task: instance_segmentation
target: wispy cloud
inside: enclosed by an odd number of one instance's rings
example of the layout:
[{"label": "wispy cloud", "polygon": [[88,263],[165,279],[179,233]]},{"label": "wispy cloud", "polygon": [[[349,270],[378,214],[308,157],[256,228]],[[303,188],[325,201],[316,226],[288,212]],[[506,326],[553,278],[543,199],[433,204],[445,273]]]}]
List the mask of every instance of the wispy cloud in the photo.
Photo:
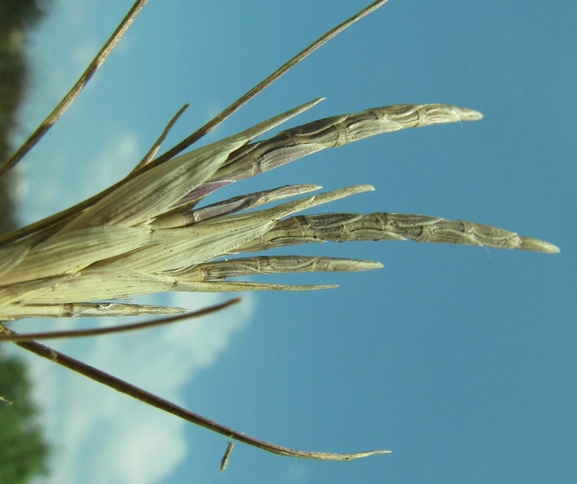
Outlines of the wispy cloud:
[{"label": "wispy cloud", "polygon": [[[30,357],[31,369],[35,385],[35,397],[42,406],[48,435],[56,450],[51,462],[51,475],[46,482],[62,484],[116,482],[143,484],[158,482],[171,474],[187,453],[186,442],[184,436],[185,422],[134,400],[39,358]],[[63,342],[53,346],[87,363],[109,372],[171,400],[179,402],[182,389],[191,382],[197,372],[214,363],[230,343],[231,337],[244,326],[253,313],[254,300],[248,297],[233,313],[216,314],[208,317],[158,329],[95,339]],[[171,294],[169,304],[197,308],[212,304],[224,298],[213,295]],[[59,324],[69,326],[70,322],[65,321]]]},{"label": "wispy cloud", "polygon": [[81,175],[83,192],[88,196],[93,194],[117,182],[132,170],[143,154],[139,150],[138,135],[133,132],[124,130],[117,133],[101,151],[99,155],[93,160],[87,163]]},{"label": "wispy cloud", "polygon": [[[64,484],[114,482],[144,484],[162,481],[174,471],[188,453],[184,434],[186,423],[40,358],[18,351],[29,361],[35,399],[40,405],[46,431],[54,450],[50,463],[50,476],[40,482]],[[230,344],[232,336],[245,325],[253,314],[255,299],[249,295],[234,311],[152,330],[101,338],[49,343],[56,349],[180,404],[182,391],[194,378],[197,372],[214,364]],[[61,151],[42,156],[24,176],[29,189],[21,210],[23,221],[27,223],[74,203],[117,181],[134,167],[140,156],[138,137],[134,132],[119,131],[93,160],[83,160],[81,174],[77,163]],[[81,72],[99,48],[92,36],[56,54],[48,48],[39,50],[33,55],[38,69],[36,87],[31,93],[31,102],[21,115],[22,123],[29,132],[64,93],[63,86],[70,86],[70,72]],[[221,295],[171,294],[162,298],[164,304],[196,309],[224,300]],[[86,321],[39,321],[18,323],[14,329],[28,331],[87,326]],[[78,28],[87,15],[82,2],[69,0],[60,20],[65,26]],[[112,320],[102,319],[91,323],[101,325],[112,324]],[[119,46],[121,51],[130,47],[126,40]],[[147,303],[161,303],[149,297]]]}]

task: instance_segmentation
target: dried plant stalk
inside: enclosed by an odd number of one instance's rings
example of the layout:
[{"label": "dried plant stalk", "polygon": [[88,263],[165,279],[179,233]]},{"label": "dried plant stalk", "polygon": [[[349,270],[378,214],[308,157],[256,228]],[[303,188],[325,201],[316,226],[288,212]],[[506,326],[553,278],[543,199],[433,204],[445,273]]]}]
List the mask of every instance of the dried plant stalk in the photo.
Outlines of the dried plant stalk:
[{"label": "dried plant stalk", "polygon": [[[248,145],[255,137],[316,104],[316,99],[226,139],[176,157],[135,177],[65,223],[6,245],[0,249],[0,318],[9,319],[38,315],[38,307],[52,304],[85,304],[92,300],[115,299],[162,291],[219,291],[281,289],[304,289],[309,287],[265,284],[212,282],[190,277],[199,265],[236,252],[260,251],[282,246],[318,241],[409,240],[552,252],[559,251],[554,245],[496,228],[464,221],[455,222],[428,216],[379,213],[370,215],[336,214],[284,218],[302,210],[372,189],[368,186],[356,186],[284,203],[273,208],[244,213],[246,209],[316,189],[313,185],[284,187],[242,196],[199,209],[190,209],[190,198],[196,201],[220,186],[219,181],[234,181],[254,175],[310,153],[387,132],[442,123],[478,120],[481,116],[476,111],[445,105],[399,105],[367,110],[358,114],[333,117],[288,130],[268,140]],[[300,261],[291,258],[282,260],[285,273],[303,271]],[[221,266],[220,280],[238,275],[231,263]],[[279,273],[278,265],[260,264],[260,273]],[[373,263],[360,263],[355,266],[357,270],[378,267]],[[173,212],[175,207],[187,207],[187,211]],[[221,271],[225,268],[232,270],[229,274]],[[306,265],[308,270],[319,265]]]},{"label": "dried plant stalk", "polygon": [[[387,1],[377,1],[316,41],[190,137],[156,159],[151,161],[172,122],[142,161],[125,179],[96,196],[72,208],[0,239],[0,320],[7,321],[30,317],[65,317],[179,313],[182,309],[121,303],[116,301],[138,295],[169,291],[227,292],[231,291],[327,289],[334,286],[301,286],[226,280],[244,275],[324,271],[363,271],[383,267],[378,261],[299,256],[260,256],[219,259],[243,252],[260,252],[278,247],[314,242],[398,240],[459,244],[554,253],[560,250],[552,244],[493,227],[465,221],[450,221],[438,217],[377,212],[370,214],[333,213],[313,215],[295,215],[301,211],[373,189],[368,185],[353,186],[317,195],[306,195],[321,188],[316,185],[292,185],[243,195],[198,208],[205,196],[228,184],[248,178],[326,148],[336,147],[371,136],[409,128],[482,119],[480,113],[471,109],[442,104],[405,104],[368,109],[359,113],[335,116],[292,128],[263,141],[253,142],[257,137],[316,105],[321,99],[315,99],[235,135],[187,153],[179,154],[283,73],[338,32]],[[18,344],[23,348],[51,358],[98,381],[224,435],[281,455],[343,461],[389,451],[375,451],[353,454],[330,454],[292,450],[259,441],[181,409],[130,385],[32,342]],[[299,198],[265,209],[246,211],[262,205],[295,196]],[[130,14],[116,31],[122,33],[135,15]],[[0,172],[9,170],[24,148]],[[136,12],[143,2],[137,2],[132,12]]]},{"label": "dried plant stalk", "polygon": [[[18,346],[50,361],[61,365],[120,392],[124,393],[165,412],[181,418],[189,422],[238,441],[271,453],[283,456],[314,460],[347,461],[377,455],[390,454],[390,450],[377,450],[344,454],[338,453],[315,452],[292,449],[255,438],[220,424],[190,411],[174,403],[157,396],[128,383],[107,373],[92,367],[38,343],[32,342],[15,342]],[[0,331],[4,330],[9,334],[18,336],[17,334],[0,326]]]},{"label": "dried plant stalk", "polygon": [[[27,334],[13,334],[4,326],[0,325],[0,329],[6,334],[0,336],[0,341],[20,342],[47,339],[72,338],[103,335],[149,328],[204,316],[216,312],[236,303],[240,302],[240,298],[235,298],[228,301],[193,312],[186,313],[186,309],[180,308],[171,308],[176,315],[145,322],[109,327],[105,327],[81,330],[61,331],[55,331]],[[92,304],[82,305],[78,304],[71,308],[66,305],[57,305],[41,306],[48,313],[43,317],[65,317],[66,311],[70,311],[67,317],[89,317],[100,309],[102,305]],[[167,308],[155,306],[139,306],[115,303],[111,303],[110,316],[124,316],[138,314],[149,314],[154,315],[166,312]],[[60,309],[60,314],[50,312],[51,309]]]}]

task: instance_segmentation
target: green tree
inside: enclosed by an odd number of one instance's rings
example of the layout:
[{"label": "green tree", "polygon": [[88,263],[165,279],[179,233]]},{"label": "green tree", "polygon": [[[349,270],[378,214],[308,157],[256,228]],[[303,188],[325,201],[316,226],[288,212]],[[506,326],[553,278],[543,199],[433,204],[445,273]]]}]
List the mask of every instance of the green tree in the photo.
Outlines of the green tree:
[{"label": "green tree", "polygon": [[[0,353],[0,484],[15,484],[28,482],[32,477],[47,473],[46,463],[49,452],[49,447],[36,420],[39,411],[30,398],[30,382],[27,377],[25,364],[19,359]],[[11,151],[8,140],[10,133],[16,125],[16,111],[25,91],[27,71],[22,46],[23,30],[33,27],[42,16],[42,10],[36,0],[0,0],[0,160],[6,159]],[[10,194],[10,185],[14,181],[7,177],[0,182],[0,234],[15,229],[16,223],[13,212],[14,204]]]},{"label": "green tree", "polygon": [[[38,24],[53,3],[49,1],[33,0],[0,0],[0,162],[6,160],[13,150],[8,141],[10,133],[17,124],[16,117],[16,111],[24,96],[27,84],[28,72],[23,47],[23,42],[26,32]],[[10,190],[13,179],[8,177],[0,181],[0,234],[7,232],[15,228],[16,223],[13,213],[14,203],[10,195]]]},{"label": "green tree", "polygon": [[15,357],[0,355],[0,396],[5,400],[0,402],[0,482],[4,484],[14,484],[28,482],[31,477],[47,473],[46,462],[49,452],[49,447],[43,437],[40,425],[35,421],[39,411],[31,400],[30,391],[31,384],[27,377],[25,364]]}]

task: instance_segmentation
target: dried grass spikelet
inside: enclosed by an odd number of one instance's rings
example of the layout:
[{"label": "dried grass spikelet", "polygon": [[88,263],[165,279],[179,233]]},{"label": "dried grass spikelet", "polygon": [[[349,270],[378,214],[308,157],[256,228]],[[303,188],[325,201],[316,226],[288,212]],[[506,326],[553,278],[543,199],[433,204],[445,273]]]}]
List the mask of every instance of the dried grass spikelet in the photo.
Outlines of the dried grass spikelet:
[{"label": "dried grass spikelet", "polygon": [[[198,209],[202,199],[222,186],[253,176],[328,147],[337,147],[372,135],[435,124],[477,120],[482,117],[477,111],[441,104],[413,105],[408,104],[369,109],[353,115],[334,116],[284,131],[267,140],[253,143],[254,139],[318,103],[317,99],[272,118],[238,134],[181,155],[180,153],[305,57],[350,25],[383,5],[388,0],[377,0],[319,38],[204,126],[160,157],[153,159],[156,151],[181,110],[146,156],[126,178],[98,195],[59,214],[0,238],[0,321],[51,314],[66,316],[142,314],[163,312],[161,308],[122,304],[89,306],[92,301],[125,299],[135,295],[167,291],[303,290],[324,288],[329,286],[295,286],[227,281],[232,277],[246,274],[315,271],[349,271],[373,269],[381,266],[378,262],[295,256],[241,258],[223,261],[218,259],[235,253],[256,252],[282,246],[319,241],[378,240],[411,240],[557,252],[556,246],[500,229],[462,221],[453,222],[434,217],[379,213],[368,215],[351,214],[295,215],[299,211],[371,189],[367,186],[351,187],[320,195],[303,195],[321,188],[315,185],[288,186],[237,197]],[[0,169],[0,177],[10,170],[53,125],[100,66],[147,1],[137,0],[119,26],[69,93],[16,153]],[[267,209],[245,212],[249,208],[295,196],[302,197]]]},{"label": "dried grass spikelet", "polygon": [[[0,322],[32,317],[111,316],[182,313],[185,309],[118,302],[133,296],[167,291],[220,292],[264,290],[311,290],[335,287],[229,281],[238,276],[319,271],[363,271],[383,267],[379,262],[325,257],[242,255],[301,243],[394,240],[461,244],[552,253],[560,251],[554,245],[494,227],[463,221],[451,221],[436,217],[378,212],[370,214],[328,213],[298,216],[299,212],[373,189],[370,185],[353,186],[321,194],[311,194],[322,187],[309,184],[284,186],[243,195],[202,207],[202,199],[225,185],[265,172],[322,149],[336,147],[374,135],[442,123],[473,121],[483,117],[477,111],[443,104],[405,104],[369,109],[358,113],[331,117],[289,129],[261,142],[254,139],[319,103],[320,98],[274,117],[240,133],[184,154],[180,153],[285,72],[345,28],[388,1],[378,0],[321,37],[192,135],[160,157],[153,159],[172,122],[138,166],[123,180],[98,195],[49,218],[0,238]],[[346,460],[390,452],[381,450],[349,454],[336,454],[299,451],[264,442],[213,422],[45,347],[17,339],[20,346],[175,415],[236,440],[277,454],[311,459]],[[13,167],[58,119],[113,47],[147,0],[138,1],[68,95],[16,154],[0,168],[0,177]],[[296,197],[267,208],[247,211],[271,202],[277,202]],[[199,315],[226,307],[231,302],[194,314]],[[228,445],[221,468],[226,464],[232,445]],[[0,324],[0,333],[10,331]]]},{"label": "dried grass spikelet", "polygon": [[[306,196],[265,209],[247,212],[248,208],[292,196],[299,196],[320,188],[313,185],[288,186],[238,197],[199,209],[193,208],[199,200],[220,186],[265,171],[324,148],[338,146],[370,136],[412,127],[480,119],[481,115],[475,111],[446,105],[399,105],[367,110],[357,114],[332,117],[285,131],[268,140],[252,143],[253,139],[315,105],[320,100],[314,100],[228,138],[179,156],[139,174],[82,212],[51,229],[41,231],[2,247],[0,251],[0,319],[13,319],[44,314],[46,306],[68,304],[76,315],[83,314],[73,306],[91,301],[125,299],[135,295],[168,291],[223,292],[245,290],[290,290],[321,289],[333,286],[299,286],[227,281],[230,277],[261,273],[320,271],[358,271],[382,267],[379,262],[301,256],[253,257],[219,261],[214,259],[242,252],[256,252],[276,247],[309,242],[363,240],[402,240],[407,238],[424,242],[438,242],[555,252],[557,247],[500,229],[472,223],[424,216],[380,213],[370,215],[336,214],[292,216],[300,211],[372,189],[369,185],[350,187],[318,195]],[[97,315],[109,315],[110,311],[103,305]],[[136,306],[130,306],[130,313],[137,311]]]}]

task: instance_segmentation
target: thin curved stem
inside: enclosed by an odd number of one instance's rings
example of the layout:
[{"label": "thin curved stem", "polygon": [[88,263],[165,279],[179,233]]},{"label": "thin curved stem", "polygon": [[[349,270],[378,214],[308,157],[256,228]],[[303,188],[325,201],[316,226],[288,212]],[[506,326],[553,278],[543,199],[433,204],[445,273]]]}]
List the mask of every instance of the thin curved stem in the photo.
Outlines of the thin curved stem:
[{"label": "thin curved stem", "polygon": [[160,164],[172,158],[197,141],[226,119],[254,97],[278,79],[294,66],[303,60],[313,52],[343,31],[357,21],[368,15],[386,3],[389,0],[377,0],[365,8],[324,34],[288,61],[266,78],[230,105],[219,114],[178,144],[153,161],[152,165]]},{"label": "thin curved stem", "polygon": [[[390,450],[377,450],[345,454],[304,451],[292,449],[258,439],[220,424],[195,413],[111,375],[36,342],[15,342],[18,346],[98,382],[130,396],[140,401],[183,419],[189,422],[225,436],[232,439],[274,454],[291,457],[318,460],[347,461],[370,456],[390,453]],[[12,331],[1,327],[10,334],[17,334]]]},{"label": "thin curved stem", "polygon": [[16,240],[60,222],[86,209],[126,183],[134,177],[168,160],[185,149],[210,131],[239,109],[250,100],[314,51],[354,23],[384,5],[389,0],[377,0],[339,25],[327,32],[283,65],[268,77],[249,91],[194,133],[162,155],[143,166],[139,171],[133,172],[117,183],[88,199],[76,205],[44,219],[0,237],[0,245]]},{"label": "thin curved stem", "polygon": [[178,111],[169,122],[162,133],[152,146],[150,149],[129,175],[129,176],[135,174],[150,162],[153,160],[158,150],[172,128],[184,112],[190,105],[187,103],[181,107]]},{"label": "thin curved stem", "polygon": [[103,63],[144,6],[148,0],[137,0],[111,36],[106,42],[98,53],[74,85],[55,108],[22,145],[0,168],[0,179],[14,167],[39,141],[50,129],[64,113],[76,98],[81,91],[86,85],[97,70]]},{"label": "thin curved stem", "polygon": [[182,321],[207,315],[228,307],[241,301],[241,298],[234,298],[223,303],[205,308],[194,312],[161,318],[156,320],[117,326],[65,331],[56,331],[26,334],[10,334],[0,335],[0,342],[4,341],[19,342],[40,340],[86,337],[103,335],[130,331],[154,327]]}]

